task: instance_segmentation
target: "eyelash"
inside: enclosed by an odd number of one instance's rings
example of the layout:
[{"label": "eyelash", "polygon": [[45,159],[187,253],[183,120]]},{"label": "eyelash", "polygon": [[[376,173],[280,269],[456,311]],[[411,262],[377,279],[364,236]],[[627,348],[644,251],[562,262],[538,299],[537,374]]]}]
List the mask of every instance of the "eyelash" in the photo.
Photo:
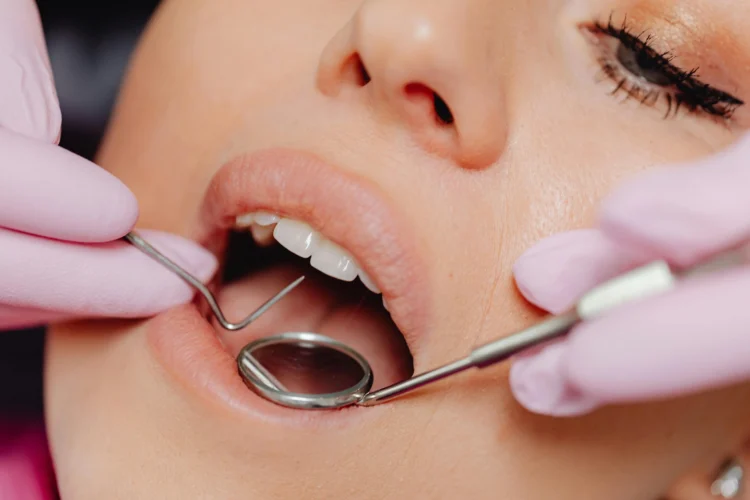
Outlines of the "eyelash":
[{"label": "eyelash", "polygon": [[615,95],[620,92],[624,92],[626,96],[636,98],[643,104],[654,106],[663,96],[667,109],[663,118],[674,117],[682,106],[692,113],[701,113],[728,121],[737,109],[744,104],[742,100],[702,82],[697,77],[698,67],[686,72],[671,63],[675,56],[670,52],[659,53],[652,46],[653,36],[649,35],[643,38],[645,31],[636,35],[631,32],[626,17],[620,27],[613,26],[611,15],[606,25],[599,22],[585,28],[593,34],[607,36],[617,40],[622,47],[631,51],[635,59],[646,63],[657,71],[659,76],[666,80],[663,84],[652,82],[628,69],[608,47],[598,44],[601,51],[599,62],[605,75],[617,85],[611,94]]}]

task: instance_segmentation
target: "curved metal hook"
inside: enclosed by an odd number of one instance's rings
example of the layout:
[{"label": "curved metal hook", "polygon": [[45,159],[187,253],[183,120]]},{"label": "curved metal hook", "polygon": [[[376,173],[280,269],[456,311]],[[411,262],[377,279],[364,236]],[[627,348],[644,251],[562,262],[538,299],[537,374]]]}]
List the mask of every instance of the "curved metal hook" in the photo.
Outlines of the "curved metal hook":
[{"label": "curved metal hook", "polygon": [[241,321],[235,323],[228,321],[219,306],[215,297],[203,283],[156,249],[136,233],[132,231],[122,238],[169,269],[194,288],[205,298],[219,323],[226,330],[235,331],[246,327],[254,321],[300,284],[306,278],[302,275],[284,288]]}]

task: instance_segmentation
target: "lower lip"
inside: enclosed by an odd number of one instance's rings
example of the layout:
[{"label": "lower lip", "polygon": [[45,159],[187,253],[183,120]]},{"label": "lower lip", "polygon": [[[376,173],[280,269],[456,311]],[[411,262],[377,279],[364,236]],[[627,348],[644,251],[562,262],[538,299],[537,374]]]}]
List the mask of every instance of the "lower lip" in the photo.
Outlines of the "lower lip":
[{"label": "lower lip", "polygon": [[200,313],[195,305],[190,304],[170,310],[148,321],[145,326],[148,344],[157,360],[177,382],[186,387],[193,393],[234,413],[238,413],[247,417],[286,425],[325,428],[340,427],[354,421],[353,416],[361,418],[379,413],[376,409],[351,407],[338,410],[316,411],[285,408],[263,399],[246,386],[238,371],[236,361],[222,346],[214,329]]}]

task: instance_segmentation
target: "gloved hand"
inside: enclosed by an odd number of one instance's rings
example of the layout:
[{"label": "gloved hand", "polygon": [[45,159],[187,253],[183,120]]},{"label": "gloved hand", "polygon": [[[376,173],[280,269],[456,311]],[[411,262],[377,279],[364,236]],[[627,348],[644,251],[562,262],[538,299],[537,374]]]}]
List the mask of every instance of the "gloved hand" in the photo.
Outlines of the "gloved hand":
[{"label": "gloved hand", "polygon": [[[135,248],[117,239],[126,234],[135,223],[138,213],[135,197],[120,181],[95,165],[57,146],[61,118],[38,13],[33,0],[0,0],[0,164],[0,330],[40,324],[53,319],[80,316],[109,316],[130,317],[147,316],[189,300],[193,291],[177,277]],[[173,235],[150,232],[143,234],[152,243],[202,279],[209,280],[216,268],[216,258],[196,244]]]},{"label": "gloved hand", "polygon": [[[750,265],[716,275],[700,277],[680,285],[675,291],[623,307],[575,328],[567,338],[518,359],[511,368],[511,386],[517,401],[533,412],[557,416],[580,415],[607,403],[625,403],[667,398],[750,380]],[[544,240],[520,258],[514,268],[517,285],[529,302],[551,312],[560,312],[573,305],[580,296],[595,285],[637,265],[660,258],[681,266],[691,265],[712,254],[750,240],[750,134],[722,153],[691,164],[674,166],[647,173],[621,187],[602,204],[598,228],[559,234]]]}]

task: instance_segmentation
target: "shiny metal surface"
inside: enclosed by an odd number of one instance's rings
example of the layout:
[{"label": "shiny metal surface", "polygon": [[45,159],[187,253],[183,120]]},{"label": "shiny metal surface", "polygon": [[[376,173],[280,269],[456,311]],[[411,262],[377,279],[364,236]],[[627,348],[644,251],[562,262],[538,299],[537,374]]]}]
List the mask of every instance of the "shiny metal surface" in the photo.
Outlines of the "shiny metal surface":
[{"label": "shiny metal surface", "polygon": [[[370,392],[374,378],[372,370],[366,359],[354,349],[327,336],[306,332],[290,332],[259,339],[246,345],[237,356],[238,369],[248,386],[264,398],[286,407],[302,409],[334,409],[352,405],[369,406],[383,403],[471,368],[484,368],[505,360],[529,348],[567,334],[577,323],[591,318],[627,303],[671,290],[678,280],[742,265],[750,265],[750,245],[743,245],[686,269],[674,269],[663,261],[652,262],[616,277],[596,287],[583,296],[571,311],[547,319],[526,329],[480,346],[463,358],[376,391]],[[340,391],[314,394],[291,392],[253,355],[265,347],[276,345],[293,345],[303,349],[329,349],[343,354],[361,368],[363,376],[355,383]],[[228,330],[238,330],[248,325],[301,283],[304,277],[297,279],[240,322],[232,323],[226,320],[212,293],[198,280],[158,251],[132,231],[124,239],[171,270],[196,289],[205,297],[221,326]],[[726,470],[730,479],[742,470],[735,468]]]},{"label": "shiny metal surface", "polygon": [[176,274],[199,292],[204,297],[220,325],[225,329],[231,331],[239,330],[249,325],[295,288],[304,280],[304,276],[299,277],[239,322],[234,323],[227,320],[211,291],[200,281],[160,252],[133,231],[123,237],[128,242]]},{"label": "shiny metal surface", "polygon": [[[370,365],[358,352],[347,345],[325,336],[313,333],[303,332],[290,332],[259,339],[248,344],[241,350],[237,358],[239,370],[246,383],[250,388],[263,397],[277,404],[292,408],[314,410],[339,408],[355,404],[362,400],[372,387],[373,375]],[[278,388],[283,386],[277,381],[264,380],[264,376],[271,375],[265,369],[260,373],[255,369],[259,365],[254,354],[268,345],[293,344],[303,348],[320,347],[337,351],[347,356],[356,362],[362,370],[363,374],[359,381],[346,390],[321,394],[310,394],[290,392]]]},{"label": "shiny metal surface", "polygon": [[453,362],[403,381],[371,393],[367,394],[356,403],[361,406],[371,406],[389,401],[427,385],[438,381],[463,371],[474,366],[469,358],[465,358]]},{"label": "shiny metal surface", "polygon": [[477,348],[469,355],[472,365],[481,368],[503,361],[522,351],[566,334],[581,320],[575,310],[560,315],[551,316],[541,322],[516,333],[486,344]]},{"label": "shiny metal surface", "polygon": [[540,323],[516,333],[486,344],[475,349],[466,357],[447,364],[404,381],[368,394],[358,404],[364,406],[370,406],[392,400],[404,394],[420,388],[471,368],[483,368],[505,360],[517,353],[538,344],[551,340],[567,333],[578,321],[578,316],[574,311],[560,316],[554,316]]}]

